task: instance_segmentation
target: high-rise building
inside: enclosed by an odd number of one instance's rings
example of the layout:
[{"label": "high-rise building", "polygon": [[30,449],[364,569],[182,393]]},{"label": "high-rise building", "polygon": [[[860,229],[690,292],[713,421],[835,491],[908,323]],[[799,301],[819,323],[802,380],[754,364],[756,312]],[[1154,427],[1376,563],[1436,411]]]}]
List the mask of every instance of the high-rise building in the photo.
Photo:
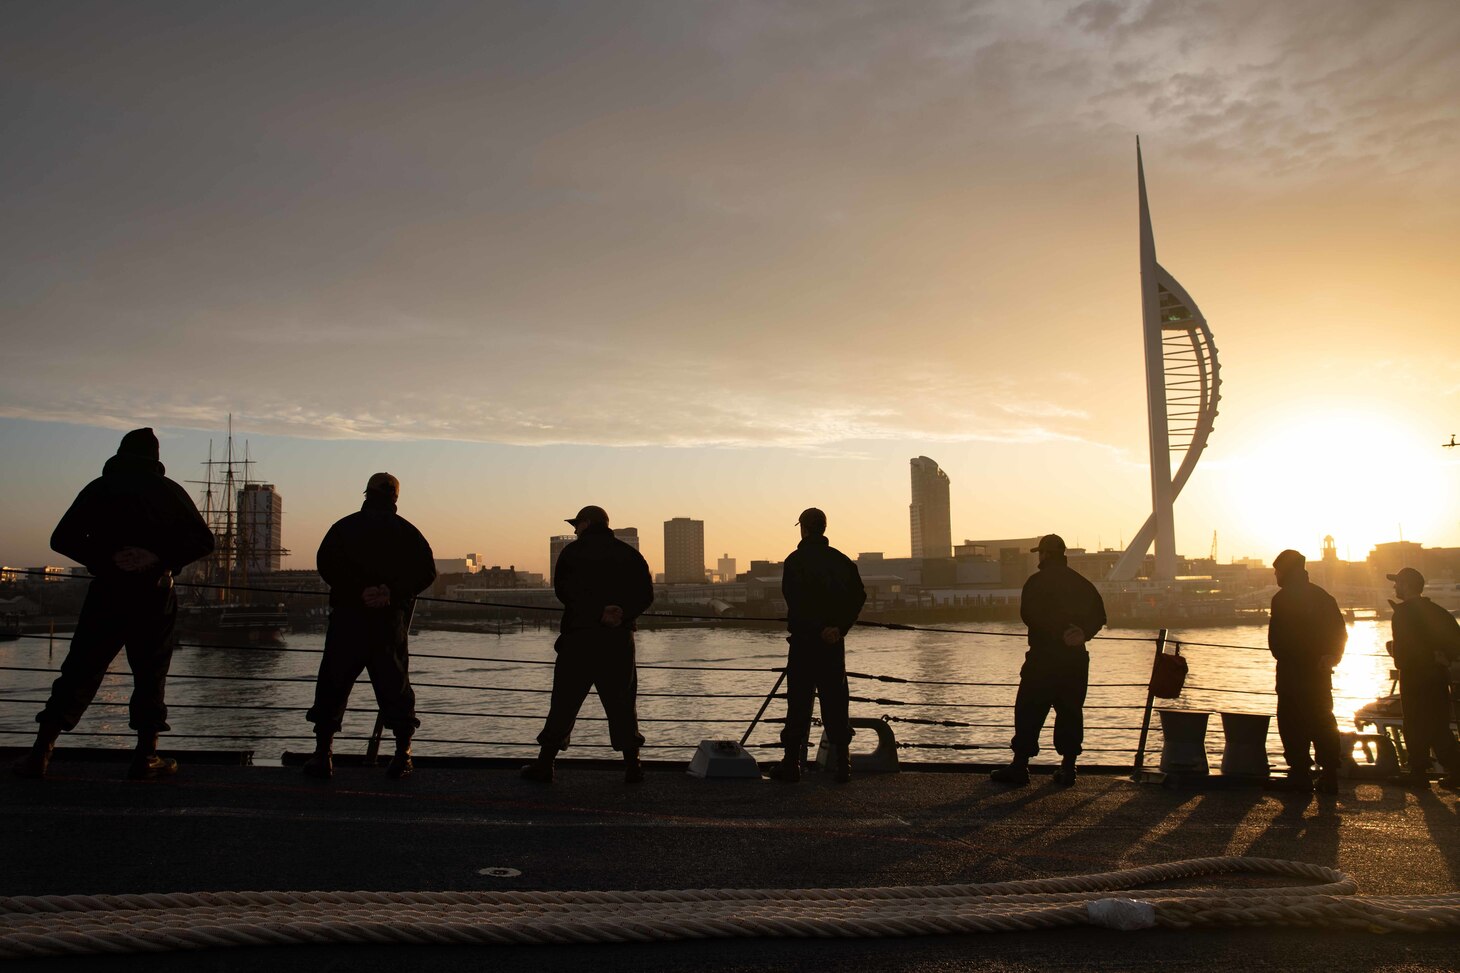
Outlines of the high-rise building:
[{"label": "high-rise building", "polygon": [[722,583],[726,583],[735,582],[737,575],[737,566],[736,559],[731,557],[726,553],[721,556],[718,560],[717,567],[717,572]]},{"label": "high-rise building", "polygon": [[[1219,363],[1210,328],[1194,301],[1174,277],[1157,262],[1142,162],[1137,145],[1140,277],[1153,511],[1112,570],[1109,581],[1134,580],[1154,542],[1155,554],[1151,580],[1174,581],[1176,574],[1173,506],[1211,435],[1220,397]],[[1180,455],[1180,465],[1172,475],[1172,454]]]},{"label": "high-rise building", "polygon": [[613,533],[616,538],[628,544],[637,551],[640,550],[638,531],[636,527],[626,527],[624,528],[614,528]]},{"label": "high-rise building", "polygon": [[237,494],[238,543],[236,548],[237,570],[248,575],[258,575],[280,571],[282,564],[282,499],[272,484],[246,484]]},{"label": "high-rise building", "polygon": [[550,538],[550,558],[549,583],[552,584],[555,578],[556,563],[563,549],[577,538],[573,533],[564,535],[555,535]]},{"label": "high-rise building", "polygon": [[664,536],[665,582],[669,584],[686,583],[705,583],[704,522],[684,517],[677,517],[664,522]]},{"label": "high-rise building", "polygon": [[915,558],[946,558],[952,556],[952,543],[949,478],[934,461],[924,455],[911,459],[911,499],[910,510],[911,556]]}]

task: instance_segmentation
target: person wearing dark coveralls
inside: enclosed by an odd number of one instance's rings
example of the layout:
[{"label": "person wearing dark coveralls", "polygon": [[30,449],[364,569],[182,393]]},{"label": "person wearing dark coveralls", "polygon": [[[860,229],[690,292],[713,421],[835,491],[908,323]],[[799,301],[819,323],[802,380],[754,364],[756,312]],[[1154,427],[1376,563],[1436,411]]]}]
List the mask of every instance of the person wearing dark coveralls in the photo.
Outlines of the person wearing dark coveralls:
[{"label": "person wearing dark coveralls", "polygon": [[1392,640],[1387,645],[1398,669],[1406,748],[1408,752],[1408,773],[1400,782],[1428,787],[1432,750],[1447,772],[1438,782],[1443,788],[1460,788],[1460,746],[1450,729],[1455,710],[1451,701],[1449,664],[1460,658],[1460,624],[1451,613],[1424,596],[1425,579],[1417,569],[1407,567],[1386,577],[1393,582],[1397,599],[1392,619]]},{"label": "person wearing dark coveralls", "polygon": [[637,683],[635,653],[636,620],[654,601],[653,583],[647,563],[635,548],[613,536],[606,511],[590,504],[566,521],[573,526],[576,539],[561,550],[554,571],[554,591],[564,607],[555,648],[556,655],[549,715],[537,739],[541,749],[538,758],[521,769],[522,778],[543,782],[553,780],[556,754],[568,748],[576,720],[590,689],[596,690],[608,721],[611,746],[623,755],[625,782],[638,784],[644,777],[638,754],[645,741],[639,731],[636,704]]},{"label": "person wearing dark coveralls", "polygon": [[845,554],[830,546],[826,535],[826,515],[818,508],[807,508],[797,520],[803,537],[796,550],[785,558],[781,590],[786,603],[789,650],[787,664],[787,714],[781,737],[784,755],[768,772],[772,779],[788,782],[799,781],[801,756],[809,734],[814,696],[820,698],[822,722],[832,749],[831,764],[837,783],[850,781],[850,743],[853,733],[849,721],[849,691],[845,661],[845,639],[865,602],[866,593],[856,565]]},{"label": "person wearing dark coveralls", "polygon": [[415,526],[396,513],[400,482],[384,472],[370,476],[361,509],[331,525],[317,552],[317,569],[330,588],[330,615],[313,704],[306,717],[315,726],[316,750],[303,766],[306,775],[322,779],[332,776],[332,740],[341,727],[353,685],[363,670],[369,673],[383,726],[392,731],[396,748],[385,774],[396,780],[412,774],[411,740],[419,724],[415,711],[415,694],[409,679],[408,633],[416,597],[437,577],[431,547]]},{"label": "person wearing dark coveralls", "polygon": [[84,487],[55,529],[50,542],[55,551],[86,566],[92,576],[69,648],[46,705],[36,719],[40,726],[32,749],[12,766],[18,776],[44,778],[58,734],[74,728],[98,690],[110,664],[124,645],[133,677],[129,725],[137,734],[136,748],[126,776],[145,780],[177,772],[177,761],[157,755],[158,734],[168,729],[165,685],[172,654],[176,604],[172,577],[188,564],[213,552],[214,537],[185,489],[165,476],[156,436],[149,427],[128,432],[98,478]]},{"label": "person wearing dark coveralls", "polygon": [[[1348,635],[1341,612],[1332,596],[1309,580],[1305,556],[1291,548],[1280,553],[1274,561],[1274,574],[1280,590],[1272,597],[1268,637],[1270,651],[1276,661],[1277,724],[1288,769],[1287,779],[1271,786],[1330,794],[1337,793],[1341,749],[1332,700],[1332,670],[1342,658]],[[1316,783],[1311,772],[1315,757],[1319,770]]]},{"label": "person wearing dark coveralls", "polygon": [[991,780],[1021,786],[1029,783],[1028,761],[1039,752],[1039,738],[1051,708],[1056,712],[1053,737],[1056,750],[1063,758],[1053,777],[1058,786],[1072,786],[1077,778],[1077,761],[1083,746],[1083,707],[1088,687],[1089,655],[1086,645],[1107,622],[1103,601],[1094,585],[1067,565],[1065,542],[1056,534],[1044,535],[1033,552],[1039,555],[1038,569],[1025,583],[1021,593],[1020,616],[1028,628],[1028,645],[1014,707],[1015,732],[1010,744],[1014,755],[1010,765],[991,772]]}]

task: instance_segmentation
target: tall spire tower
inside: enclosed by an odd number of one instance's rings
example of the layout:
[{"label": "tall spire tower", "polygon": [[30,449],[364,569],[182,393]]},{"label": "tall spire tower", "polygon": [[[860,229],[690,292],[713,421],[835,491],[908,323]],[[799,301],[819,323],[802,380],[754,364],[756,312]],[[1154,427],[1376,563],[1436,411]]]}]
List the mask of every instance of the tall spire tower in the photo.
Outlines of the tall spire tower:
[{"label": "tall spire tower", "polygon": [[[1205,319],[1186,291],[1157,261],[1140,148],[1137,139],[1140,281],[1146,379],[1153,512],[1112,570],[1110,580],[1134,579],[1154,541],[1155,551],[1154,580],[1174,580],[1176,571],[1173,506],[1208,441],[1218,409],[1220,381],[1216,348]],[[1172,453],[1181,454],[1180,466],[1172,477]]]}]

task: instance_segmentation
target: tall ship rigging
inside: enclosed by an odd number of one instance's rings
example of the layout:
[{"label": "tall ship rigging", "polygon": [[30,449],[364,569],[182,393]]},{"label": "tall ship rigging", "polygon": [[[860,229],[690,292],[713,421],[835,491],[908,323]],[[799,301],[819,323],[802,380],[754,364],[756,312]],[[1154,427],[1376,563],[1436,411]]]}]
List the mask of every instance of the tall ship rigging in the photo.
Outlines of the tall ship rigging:
[{"label": "tall ship rigging", "polygon": [[289,620],[285,605],[275,596],[250,590],[278,569],[288,550],[282,547],[282,502],[271,484],[257,482],[252,476],[253,464],[245,442],[242,457],[236,454],[230,414],[227,435],[221,457],[216,458],[211,440],[203,479],[187,481],[200,487],[200,512],[215,537],[214,553],[190,566],[181,578],[178,630],[181,634],[206,640],[267,643],[280,642]]}]

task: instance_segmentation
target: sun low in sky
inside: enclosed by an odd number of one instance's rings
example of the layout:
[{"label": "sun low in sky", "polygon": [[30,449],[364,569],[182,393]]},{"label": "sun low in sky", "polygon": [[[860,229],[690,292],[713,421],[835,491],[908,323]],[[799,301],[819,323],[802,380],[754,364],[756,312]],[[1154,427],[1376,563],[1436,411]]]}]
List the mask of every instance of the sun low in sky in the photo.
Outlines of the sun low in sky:
[{"label": "sun low in sky", "polygon": [[8,152],[0,177],[1,447],[8,462],[0,561],[45,564],[50,527],[128,427],[156,426],[173,475],[192,477],[229,415],[283,500],[290,566],[307,567],[324,528],[354,505],[369,473],[387,468],[402,478],[402,507],[442,553],[542,570],[562,519],[590,501],[639,531],[657,568],[664,519],[705,519],[707,556],[781,557],[795,545],[794,514],[809,504],[828,510],[832,542],[846,550],[907,553],[908,458],[929,454],[951,475],[954,539],[1058,533],[1087,547],[1119,546],[1150,513],[1136,240],[1135,135],[1141,135],[1159,258],[1201,304],[1222,357],[1224,395],[1211,444],[1175,508],[1178,550],[1265,557],[1292,545],[1315,555],[1325,533],[1354,559],[1382,540],[1460,545],[1460,451],[1438,448],[1460,425],[1458,297],[1460,23],[1450,2],[964,3],[352,5],[10,6],[0,16],[0,111]]}]

